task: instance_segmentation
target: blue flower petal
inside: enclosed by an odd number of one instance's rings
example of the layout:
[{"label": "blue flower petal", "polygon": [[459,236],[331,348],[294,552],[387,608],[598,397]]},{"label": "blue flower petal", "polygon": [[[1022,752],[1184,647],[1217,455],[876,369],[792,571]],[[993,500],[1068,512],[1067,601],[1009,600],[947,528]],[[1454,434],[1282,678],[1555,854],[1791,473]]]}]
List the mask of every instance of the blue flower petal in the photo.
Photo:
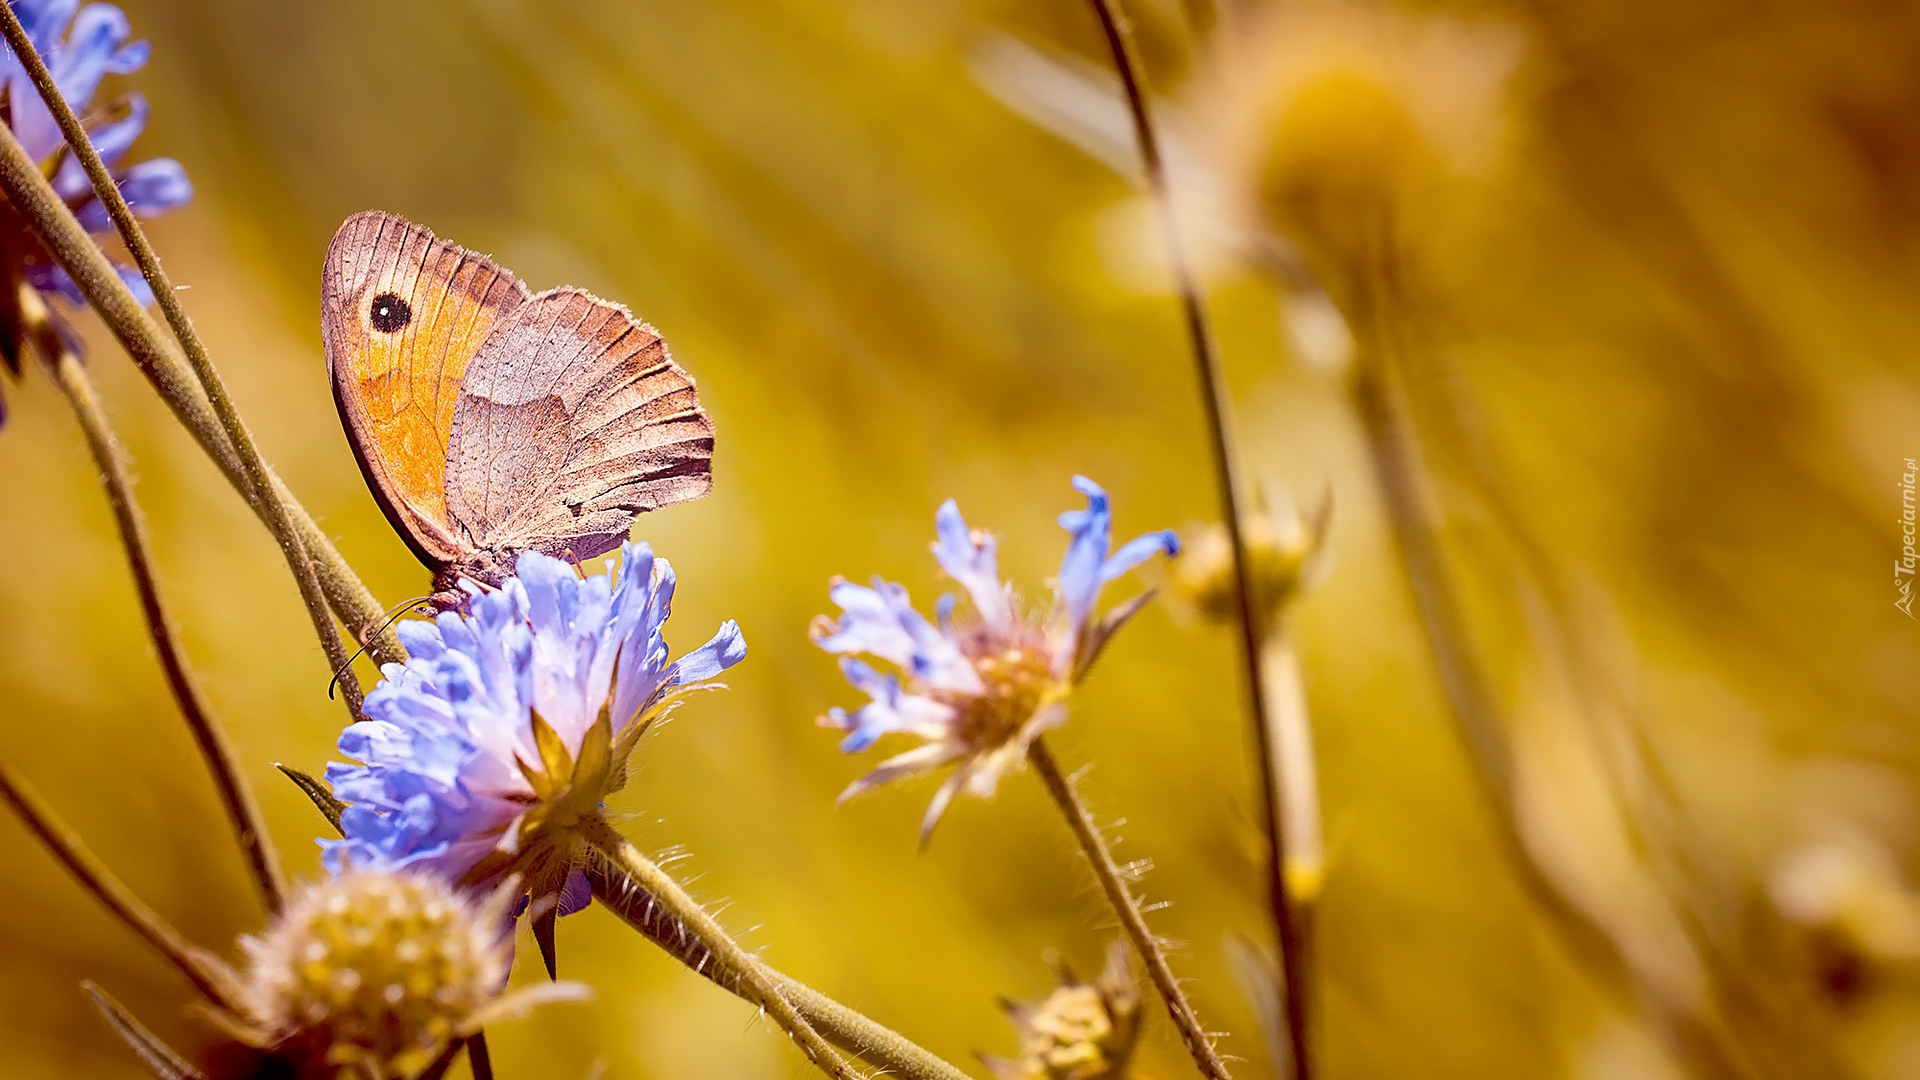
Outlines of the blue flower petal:
[{"label": "blue flower petal", "polygon": [[729,619],[721,627],[714,637],[705,644],[689,653],[674,665],[675,671],[669,682],[673,685],[688,685],[717,677],[726,669],[741,661],[746,656],[746,644],[737,623]]},{"label": "blue flower petal", "polygon": [[1100,576],[1102,581],[1111,581],[1144,562],[1156,554],[1177,555],[1180,549],[1180,543],[1176,534],[1170,529],[1145,534],[1130,541],[1110,556],[1102,566]]},{"label": "blue flower petal", "polygon": [[936,512],[936,540],[933,551],[943,570],[967,590],[984,624],[995,629],[1003,629],[1011,623],[1011,614],[1007,600],[1006,588],[998,576],[995,543],[990,535],[971,533],[953,499],[948,499]]},{"label": "blue flower petal", "polygon": [[1058,522],[1072,534],[1057,578],[1056,589],[1067,613],[1076,640],[1088,621],[1104,580],[1102,570],[1110,545],[1111,519],[1108,495],[1096,483],[1082,476],[1075,476],[1072,485],[1089,499],[1088,509],[1064,512]]},{"label": "blue flower petal", "polygon": [[[118,182],[122,194],[137,217],[152,218],[183,206],[192,200],[193,189],[181,163],[169,158],[156,158],[138,163],[120,174]],[[106,231],[108,224],[92,231]]]},{"label": "blue flower petal", "polygon": [[53,264],[36,262],[26,265],[25,276],[29,283],[44,294],[57,295],[77,305],[84,305],[85,301],[77,285],[61,267]]}]

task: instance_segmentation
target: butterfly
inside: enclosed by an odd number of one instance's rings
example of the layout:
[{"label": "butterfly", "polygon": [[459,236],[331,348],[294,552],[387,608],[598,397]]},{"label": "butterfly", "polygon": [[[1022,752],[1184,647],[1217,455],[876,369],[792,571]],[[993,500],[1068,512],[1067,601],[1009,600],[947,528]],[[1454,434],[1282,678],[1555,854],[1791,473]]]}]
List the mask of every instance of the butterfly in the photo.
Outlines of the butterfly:
[{"label": "butterfly", "polygon": [[535,294],[504,268],[396,215],[370,210],[349,217],[332,239],[322,276],[322,327],[325,356],[343,426],[369,486],[390,522],[433,574],[434,608],[464,608],[459,578],[498,586],[522,552],[535,551],[577,562],[618,548],[638,513],[705,496],[711,488],[712,423],[698,403],[693,379],[672,360],[661,335],[621,306],[568,286]]}]

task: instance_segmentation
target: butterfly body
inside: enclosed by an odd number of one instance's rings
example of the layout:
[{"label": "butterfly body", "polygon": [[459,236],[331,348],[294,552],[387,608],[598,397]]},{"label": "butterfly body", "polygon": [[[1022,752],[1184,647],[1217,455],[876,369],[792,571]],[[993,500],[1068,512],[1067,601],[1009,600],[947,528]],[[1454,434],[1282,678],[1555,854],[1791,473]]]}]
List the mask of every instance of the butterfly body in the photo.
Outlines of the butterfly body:
[{"label": "butterfly body", "polygon": [[618,306],[571,287],[534,294],[503,268],[394,215],[369,210],[347,220],[332,240],[322,277],[322,333],[336,404],[368,484],[394,527],[434,574],[435,605],[461,607],[460,577],[497,586],[522,552],[533,550],[578,562],[617,548],[640,512],[705,495],[711,486],[712,423],[699,406],[693,381],[672,359],[659,333]]}]

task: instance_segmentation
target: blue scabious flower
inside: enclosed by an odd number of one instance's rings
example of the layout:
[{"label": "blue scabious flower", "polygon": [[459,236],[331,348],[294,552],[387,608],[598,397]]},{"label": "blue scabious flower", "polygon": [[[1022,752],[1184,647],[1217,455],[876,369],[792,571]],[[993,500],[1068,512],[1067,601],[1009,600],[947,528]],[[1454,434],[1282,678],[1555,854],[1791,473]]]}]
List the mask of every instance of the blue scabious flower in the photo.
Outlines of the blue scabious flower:
[{"label": "blue scabious flower", "polygon": [[[191,199],[192,189],[182,166],[173,159],[157,158],[121,168],[121,162],[147,121],[148,105],[136,92],[96,109],[91,101],[105,75],[130,73],[145,65],[151,50],[147,41],[129,41],[132,26],[121,8],[104,2],[79,6],[76,0],[14,0],[13,7],[65,99],[86,124],[92,141],[136,215],[148,218],[182,206]],[[9,127],[31,158],[56,165],[51,184],[91,233],[110,233],[112,225],[77,158],[61,152],[66,145],[57,124],[16,56],[0,47],[0,75],[6,94]],[[85,302],[71,279],[52,262],[39,258],[28,265],[27,279],[39,289],[65,296],[76,304]],[[122,276],[144,304],[152,303],[152,296],[138,270],[122,266]]]},{"label": "blue scabious flower", "polygon": [[[92,100],[105,75],[130,73],[145,65],[151,49],[146,41],[130,41],[131,25],[121,8],[105,3],[78,4],[77,0],[12,0],[12,7],[53,76],[63,98],[75,110],[136,216],[152,217],[183,205],[192,198],[192,188],[180,163],[167,157],[122,165],[148,117],[147,101],[135,92],[97,106]],[[52,186],[90,233],[105,234],[113,228],[79,161],[66,148],[62,133],[17,56],[0,44],[0,92],[4,92],[6,122],[28,155],[49,169]],[[19,297],[21,285],[84,305],[76,284],[43,250],[22,219],[10,208],[0,209],[8,224],[0,233],[0,260],[7,274],[0,300],[0,331],[5,331],[5,361],[17,376],[19,352],[34,322],[59,334],[66,347],[78,352],[78,338],[57,314],[41,311],[45,305]],[[152,291],[136,268],[115,263],[121,277],[144,306],[153,303]]]},{"label": "blue scabious flower", "polygon": [[365,698],[364,720],[345,728],[338,748],[357,763],[330,763],[326,772],[336,797],[348,804],[339,819],[344,839],[321,841],[328,869],[338,874],[348,867],[420,867],[471,888],[488,887],[510,873],[522,875],[534,899],[552,899],[563,914],[587,903],[577,826],[625,781],[627,759],[641,734],[683,698],[744,657],[745,643],[736,624],[728,620],[710,642],[673,661],[662,635],[676,585],[673,569],[644,543],[628,543],[619,574],[581,577],[572,565],[535,552],[520,555],[515,574],[493,591],[463,580],[471,610],[399,625],[410,660],[383,667],[384,680]]},{"label": "blue scabious flower", "polygon": [[[851,684],[873,699],[851,714],[836,706],[821,723],[849,732],[840,747],[850,753],[866,750],[885,734],[917,735],[924,744],[887,760],[843,791],[842,801],[894,779],[957,762],[956,769],[938,791],[922,822],[923,842],[961,787],[989,797],[1001,775],[1024,756],[1032,738],[1064,721],[1067,697],[1114,632],[1151,596],[1143,593],[1096,622],[1093,611],[1103,586],[1156,554],[1177,554],[1180,542],[1171,530],[1145,534],[1112,551],[1109,496],[1090,479],[1075,476],[1072,486],[1088,498],[1088,508],[1064,513],[1058,520],[1071,535],[1049,611],[1023,614],[1011,587],[999,578],[993,537],[969,529],[952,499],[938,508],[933,551],[943,570],[966,590],[972,604],[971,615],[955,619],[955,597],[942,597],[931,622],[911,606],[905,588],[876,578],[871,588],[836,580],[829,595],[843,610],[838,620],[816,619],[813,637],[823,649],[842,654],[841,669]],[[881,672],[853,654],[868,654],[899,668],[898,674]]]}]

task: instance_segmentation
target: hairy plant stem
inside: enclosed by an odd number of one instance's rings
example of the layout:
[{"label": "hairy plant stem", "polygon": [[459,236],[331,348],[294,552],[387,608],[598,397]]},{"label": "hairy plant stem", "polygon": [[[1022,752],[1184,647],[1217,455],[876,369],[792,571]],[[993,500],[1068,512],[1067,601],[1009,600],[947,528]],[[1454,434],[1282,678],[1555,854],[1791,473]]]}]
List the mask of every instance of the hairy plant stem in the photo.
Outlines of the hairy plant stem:
[{"label": "hairy plant stem", "polygon": [[[757,976],[775,984],[802,1017],[831,1042],[902,1080],[967,1080],[966,1073],[894,1031],[748,954],[747,959]],[[586,868],[596,900],[685,966],[727,991],[752,1001],[742,974],[720,962],[670,909],[619,868],[598,860]]]},{"label": "hairy plant stem", "polygon": [[1228,393],[1196,276],[1187,253],[1151,112],[1149,91],[1128,23],[1116,0],[1088,0],[1100,22],[1127,100],[1148,186],[1159,211],[1168,258],[1200,382],[1219,497],[1232,555],[1234,594],[1248,705],[1256,745],[1255,764],[1260,805],[1271,811],[1261,816],[1267,851],[1265,871],[1270,913],[1280,946],[1285,1024],[1291,1056],[1292,1080],[1311,1080],[1313,1074],[1310,1039],[1310,972],[1306,929],[1287,889],[1287,827],[1273,817],[1283,808],[1261,656],[1264,628],[1250,575],[1243,509],[1245,491],[1234,450]]},{"label": "hairy plant stem", "polygon": [[256,498],[254,484],[178,348],[169,342],[114,270],[111,263],[53,191],[39,165],[29,157],[9,129],[0,124],[0,189],[44,248],[68,272],[87,301],[207,455],[264,522],[274,499],[288,510],[304,550],[316,555],[316,571],[330,606],[357,636],[370,639],[370,650],[379,662],[404,660],[406,652],[390,629],[381,630],[384,610],[319,528],[269,468],[265,474],[268,497]]},{"label": "hairy plant stem", "polygon": [[844,1080],[857,1080],[859,1074],[796,1009],[777,983],[765,977],[756,963],[672,877],[640,852],[603,819],[595,815],[583,822],[586,842],[595,853],[630,878],[673,914],[719,964],[737,973],[742,985],[739,994],[769,1014],[786,1031],[809,1061],[828,1075]]},{"label": "hairy plant stem", "polygon": [[[80,161],[93,187],[152,290],[246,476],[249,495],[282,550],[332,670],[340,670],[350,659],[312,562],[291,514],[274,485],[250,432],[242,420],[149,241],[76,114],[71,109],[11,6],[0,4],[0,29],[67,139],[67,150]],[[351,722],[360,719],[361,689],[355,679],[343,679],[343,697]]]},{"label": "hairy plant stem", "polygon": [[59,860],[82,886],[134,932],[168,959],[209,1002],[232,1012],[238,1010],[223,967],[217,959],[191,944],[127,888],[5,763],[0,763],[0,794],[31,833]]},{"label": "hairy plant stem", "polygon": [[[143,615],[168,683],[211,777],[261,898],[270,912],[279,910],[285,889],[283,874],[253,794],[242,777],[225,732],[212,715],[186,660],[174,625],[158,589],[145,522],[133,495],[125,461],[91,382],[77,357],[62,347],[54,358],[42,357],[53,380],[69,400],[100,473],[130,567]],[[23,322],[45,324],[45,311],[36,292],[22,283],[19,309]],[[34,334],[41,347],[58,343],[58,334]]]},{"label": "hairy plant stem", "polygon": [[1227,1071],[1173,973],[1159,940],[1154,936],[1094,820],[1058,766],[1043,738],[1035,738],[1028,747],[1028,758],[1062,814],[1091,865],[1104,894],[1141,959],[1174,1024],[1202,1074],[1212,1080],[1231,1080]]}]

